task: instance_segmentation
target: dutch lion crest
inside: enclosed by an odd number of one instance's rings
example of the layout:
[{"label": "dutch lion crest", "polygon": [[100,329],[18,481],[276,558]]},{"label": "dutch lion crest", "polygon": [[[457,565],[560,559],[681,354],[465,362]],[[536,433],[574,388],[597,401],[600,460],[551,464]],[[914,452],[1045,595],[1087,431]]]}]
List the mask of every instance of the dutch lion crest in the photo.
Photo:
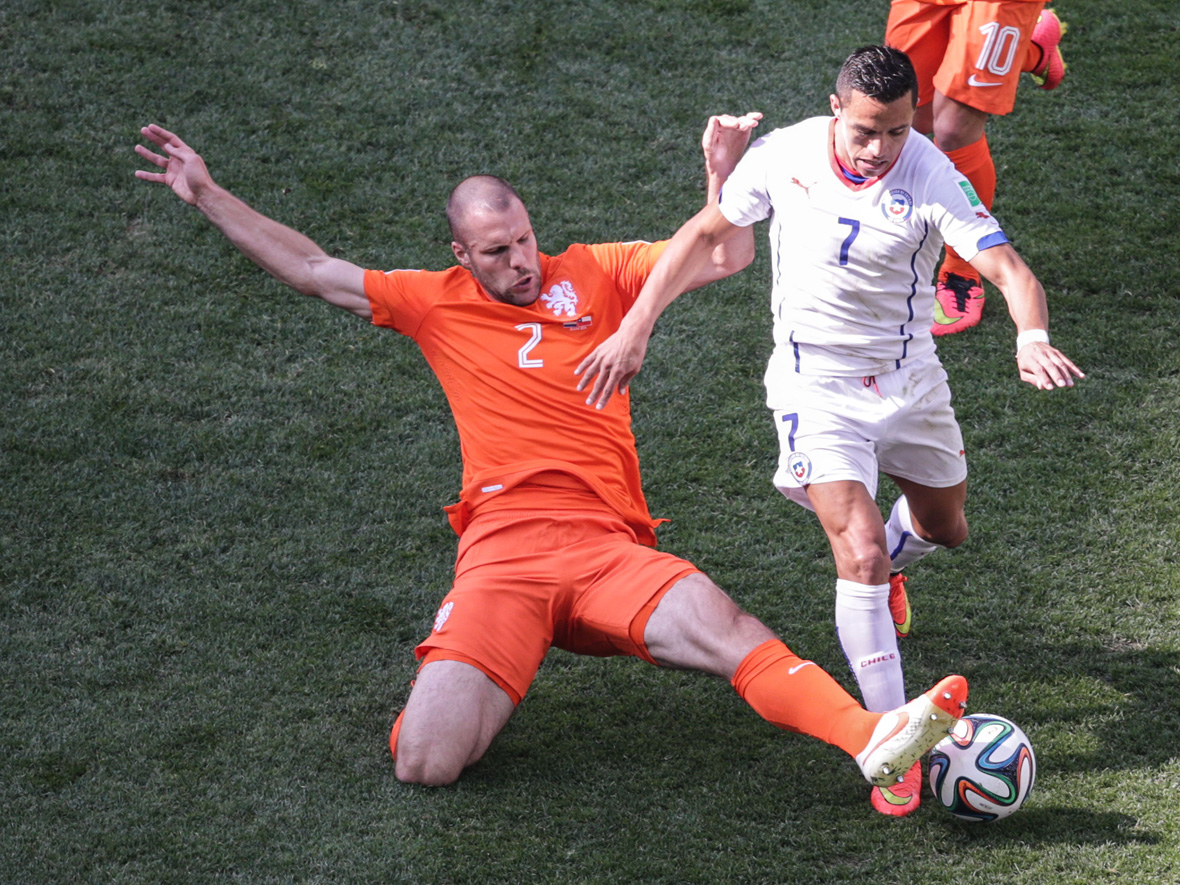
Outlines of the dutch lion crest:
[{"label": "dutch lion crest", "polygon": [[564,313],[567,317],[575,317],[577,313],[578,299],[571,282],[564,280],[552,286],[549,292],[541,295],[541,300],[554,312],[555,316],[560,316]]}]

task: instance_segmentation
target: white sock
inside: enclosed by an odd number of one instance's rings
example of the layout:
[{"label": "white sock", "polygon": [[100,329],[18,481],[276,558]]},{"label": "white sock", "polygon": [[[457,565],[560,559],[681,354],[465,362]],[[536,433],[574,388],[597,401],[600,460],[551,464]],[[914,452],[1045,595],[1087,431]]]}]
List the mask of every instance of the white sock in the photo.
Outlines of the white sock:
[{"label": "white sock", "polygon": [[938,550],[943,549],[942,545],[935,544],[919,537],[914,530],[911,513],[904,494],[894,504],[889,519],[886,524],[886,546],[891,558],[891,571],[895,573],[900,572],[907,566]]},{"label": "white sock", "polygon": [[889,584],[871,585],[841,579],[837,581],[835,616],[838,635],[847,660],[858,683],[866,709],[872,712],[884,712],[904,705],[906,700],[902,666],[893,622],[888,606]]}]

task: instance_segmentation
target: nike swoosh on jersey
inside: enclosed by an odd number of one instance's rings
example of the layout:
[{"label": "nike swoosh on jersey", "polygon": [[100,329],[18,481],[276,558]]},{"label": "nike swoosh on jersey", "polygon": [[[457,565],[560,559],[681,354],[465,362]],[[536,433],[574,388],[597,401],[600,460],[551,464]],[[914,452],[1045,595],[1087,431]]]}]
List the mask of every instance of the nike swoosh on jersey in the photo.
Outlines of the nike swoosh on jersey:
[{"label": "nike swoosh on jersey", "polygon": [[788,675],[793,675],[800,670],[805,667],[810,665],[814,665],[814,661],[805,661],[800,664],[792,667],[788,669]]},{"label": "nike swoosh on jersey", "polygon": [[979,80],[975,74],[972,74],[968,80],[968,85],[975,87],[987,87],[1002,86],[1003,82],[992,82]]}]

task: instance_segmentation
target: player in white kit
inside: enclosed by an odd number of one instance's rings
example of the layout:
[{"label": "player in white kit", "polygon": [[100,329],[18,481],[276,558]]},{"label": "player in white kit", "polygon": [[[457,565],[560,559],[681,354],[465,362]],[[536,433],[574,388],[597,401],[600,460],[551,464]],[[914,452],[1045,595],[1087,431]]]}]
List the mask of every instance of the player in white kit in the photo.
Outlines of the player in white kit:
[{"label": "player in white kit", "polygon": [[[724,186],[719,204],[708,206],[678,230],[620,329],[581,364],[579,384],[600,407],[638,372],[657,316],[686,286],[715,245],[755,222],[770,218],[774,350],[764,379],[780,442],[780,462],[773,482],[787,497],[815,511],[832,546],[837,572],[836,623],[840,641],[869,710],[887,710],[906,700],[897,638],[909,632],[909,607],[900,570],[939,548],[959,546],[967,537],[964,445],[930,330],[934,312],[934,268],[945,240],[1003,293],[1018,331],[1016,359],[1021,378],[1042,390],[1069,387],[1082,371],[1049,343],[1045,292],[966,180],[939,149],[911,129],[918,85],[908,58],[898,50],[876,46],[859,49],[846,60],[830,100],[833,116],[805,120],[756,140]],[[873,808],[899,817],[918,808],[922,772],[916,765],[896,788],[873,787]],[[890,477],[902,492],[886,521],[875,503],[879,471]]]}]

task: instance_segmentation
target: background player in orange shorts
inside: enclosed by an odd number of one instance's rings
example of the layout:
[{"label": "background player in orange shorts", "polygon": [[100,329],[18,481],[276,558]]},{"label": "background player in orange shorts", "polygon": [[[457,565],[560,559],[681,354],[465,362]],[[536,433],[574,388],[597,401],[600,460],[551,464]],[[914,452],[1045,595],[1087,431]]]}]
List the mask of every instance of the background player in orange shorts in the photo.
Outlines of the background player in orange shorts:
[{"label": "background player in orange shorts", "polygon": [[[985,131],[988,116],[1009,114],[1014,105],[1020,73],[1028,70],[1043,89],[1054,89],[1064,77],[1065,67],[1058,45],[1065,28],[1052,10],[1043,10],[1043,0],[892,0],[884,43],[908,53],[919,79],[919,102],[913,126],[925,135],[930,135],[972,185],[980,201],[991,211],[996,189],[996,173]],[[938,276],[934,335],[952,334],[979,323],[985,300],[980,274],[948,247]]]},{"label": "background player in orange shorts", "polygon": [[[434,785],[449,783],[481,757],[521,701],[550,645],[587,655],[631,655],[655,664],[701,671],[726,678],[759,715],[781,728],[814,736],[850,753],[871,783],[893,783],[952,726],[966,702],[966,680],[953,675],[911,702],[884,714],[867,712],[819,666],[801,659],[690,563],[655,549],[654,525],[641,490],[628,398],[622,395],[601,411],[587,405],[573,383],[575,366],[613,332],[634,301],[666,244],[626,243],[571,247],[556,257],[540,253],[524,203],[506,181],[478,175],[456,186],[446,206],[458,265],[444,272],[367,270],[328,255],[308,238],[260,214],[214,183],[199,155],[173,134],[153,124],[141,131],[163,154],[136,145],[139,155],[164,171],[136,171],[137,178],[168,185],[183,201],[195,206],[248,257],[281,282],[415,339],[444,388],[459,430],[465,468],[460,502],[447,510],[460,539],[454,582],[417,654],[423,662],[405,708],[389,736],[399,780]],[[740,156],[760,115],[711,118],[703,139],[711,202]],[[694,287],[732,273],[751,261],[754,241],[738,239],[713,254],[711,263],[693,281]]]}]

